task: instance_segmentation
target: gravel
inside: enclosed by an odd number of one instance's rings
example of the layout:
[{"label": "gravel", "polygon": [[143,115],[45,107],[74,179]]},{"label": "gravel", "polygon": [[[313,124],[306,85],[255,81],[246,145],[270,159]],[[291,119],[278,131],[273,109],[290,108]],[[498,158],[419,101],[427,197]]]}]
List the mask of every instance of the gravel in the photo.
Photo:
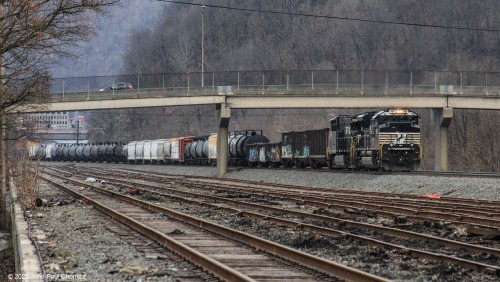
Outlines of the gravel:
[{"label": "gravel", "polygon": [[[305,171],[289,170],[257,169],[243,169],[230,169],[225,177],[228,178],[305,186],[338,189],[344,189],[396,193],[419,194],[431,194],[435,193],[449,197],[455,197],[494,200],[500,200],[500,178],[478,178],[412,175],[410,173],[402,175],[396,175],[384,174],[380,175],[350,172]],[[160,165],[135,165],[91,163],[74,163],[78,166],[110,167],[126,169],[131,169],[162,173],[185,175],[214,176],[216,172],[216,167]],[[69,165],[59,163],[54,165]]]},{"label": "gravel", "polygon": [[108,219],[90,206],[73,200],[72,197],[42,183],[39,196],[52,202],[62,202],[62,205],[42,207],[26,212],[32,227],[33,236],[38,243],[47,274],[51,277],[58,275],[73,275],[75,279],[91,281],[104,280],[120,281],[131,280],[175,281],[176,272],[183,267],[168,259],[156,259],[147,257],[133,246],[105,226]]}]

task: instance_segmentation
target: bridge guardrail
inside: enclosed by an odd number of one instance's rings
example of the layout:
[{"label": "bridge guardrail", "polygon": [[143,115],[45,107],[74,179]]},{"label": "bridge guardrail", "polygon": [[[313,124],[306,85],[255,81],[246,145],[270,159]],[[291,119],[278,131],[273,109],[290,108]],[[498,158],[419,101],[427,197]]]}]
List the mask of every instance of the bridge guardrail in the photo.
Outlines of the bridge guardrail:
[{"label": "bridge guardrail", "polygon": [[[257,86],[240,86],[239,91],[236,86],[231,86],[231,92],[223,94],[230,95],[253,95],[257,96],[270,95],[346,95],[373,96],[384,95],[388,96],[425,95],[500,95],[500,87],[473,87],[469,86],[460,88],[455,85],[441,85],[436,87],[431,85],[422,85],[409,87],[405,85],[392,85],[390,89],[383,85],[365,85],[361,87],[358,85],[316,85],[312,88],[307,85],[271,85]],[[116,91],[114,93],[111,91],[56,93],[51,94],[48,102],[70,102],[87,101],[129,99],[157,98],[195,96],[214,95],[222,95],[218,90],[211,87],[200,88],[202,87],[186,89],[188,88],[176,87],[178,88],[126,90]]]}]

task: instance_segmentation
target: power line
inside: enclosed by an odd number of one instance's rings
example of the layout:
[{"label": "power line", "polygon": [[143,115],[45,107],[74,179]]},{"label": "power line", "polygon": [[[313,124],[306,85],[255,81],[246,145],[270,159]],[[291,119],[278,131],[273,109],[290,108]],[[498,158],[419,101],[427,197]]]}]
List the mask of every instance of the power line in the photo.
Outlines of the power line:
[{"label": "power line", "polygon": [[313,14],[297,13],[277,11],[265,10],[260,10],[245,8],[241,8],[225,6],[205,4],[191,3],[184,2],[180,1],[168,0],[157,0],[157,1],[176,4],[192,6],[206,7],[239,11],[252,12],[274,14],[306,17],[319,18],[341,20],[353,21],[369,23],[387,24],[396,25],[423,27],[434,28],[449,29],[464,30],[475,31],[498,32],[500,31],[500,29],[488,28],[476,28],[453,26],[439,25],[425,24],[391,21],[375,20],[359,18],[355,18],[335,16],[317,15]]}]

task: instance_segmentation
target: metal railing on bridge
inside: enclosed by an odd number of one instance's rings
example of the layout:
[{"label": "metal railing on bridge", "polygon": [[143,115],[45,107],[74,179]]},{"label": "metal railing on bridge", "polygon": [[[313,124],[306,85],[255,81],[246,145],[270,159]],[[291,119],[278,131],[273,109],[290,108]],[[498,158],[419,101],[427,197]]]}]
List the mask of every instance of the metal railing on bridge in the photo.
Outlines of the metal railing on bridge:
[{"label": "metal railing on bridge", "polygon": [[[185,73],[143,74],[87,77],[57,78],[52,80],[50,102],[62,102],[96,100],[189,96],[212,95],[361,95],[500,95],[500,72],[485,72],[411,71],[359,70],[297,70],[293,71],[238,71],[204,72],[204,87],[201,87],[201,72]],[[104,89],[117,82],[126,82],[132,85],[133,89],[114,90]]]}]

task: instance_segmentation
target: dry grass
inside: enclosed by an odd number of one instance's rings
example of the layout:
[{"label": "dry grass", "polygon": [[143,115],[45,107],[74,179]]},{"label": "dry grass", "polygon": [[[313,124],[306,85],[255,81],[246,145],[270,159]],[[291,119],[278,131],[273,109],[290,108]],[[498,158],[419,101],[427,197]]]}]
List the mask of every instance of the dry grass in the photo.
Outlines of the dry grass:
[{"label": "dry grass", "polygon": [[35,201],[38,196],[39,192],[40,175],[43,171],[42,167],[39,160],[35,161],[31,161],[28,157],[27,153],[23,152],[20,152],[15,155],[12,171],[13,176],[15,176],[16,181],[18,198],[24,209],[32,209],[36,208]]}]

